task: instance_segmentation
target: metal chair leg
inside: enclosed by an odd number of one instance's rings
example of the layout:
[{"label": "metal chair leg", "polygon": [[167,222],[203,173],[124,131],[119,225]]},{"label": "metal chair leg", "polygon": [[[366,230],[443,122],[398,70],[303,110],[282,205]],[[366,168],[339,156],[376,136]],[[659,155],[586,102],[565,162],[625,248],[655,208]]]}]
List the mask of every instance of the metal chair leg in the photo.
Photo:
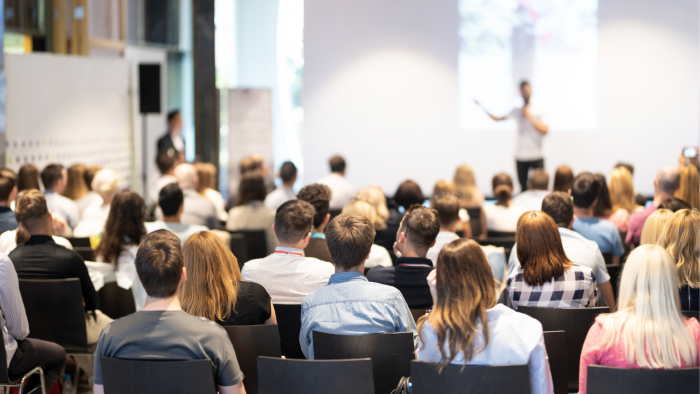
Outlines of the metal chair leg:
[{"label": "metal chair leg", "polygon": [[[40,376],[40,386],[42,394],[46,394],[46,389],[43,369],[40,367],[36,367],[26,374],[19,383],[18,394],[23,394],[24,387],[26,380],[38,372]],[[34,392],[37,389],[33,389],[29,394]]]}]

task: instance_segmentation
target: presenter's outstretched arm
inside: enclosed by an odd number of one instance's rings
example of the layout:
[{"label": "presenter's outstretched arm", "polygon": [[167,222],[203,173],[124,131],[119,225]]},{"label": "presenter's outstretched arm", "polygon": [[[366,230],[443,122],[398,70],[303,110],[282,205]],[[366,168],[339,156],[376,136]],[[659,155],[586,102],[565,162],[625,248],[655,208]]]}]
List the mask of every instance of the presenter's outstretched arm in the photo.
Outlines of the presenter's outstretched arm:
[{"label": "presenter's outstretched arm", "polygon": [[548,125],[536,119],[529,113],[529,109],[527,105],[522,107],[522,115],[534,126],[535,130],[543,136],[546,136],[548,133]]},{"label": "presenter's outstretched arm", "polygon": [[507,116],[499,117],[492,114],[485,108],[476,100],[474,100],[475,103],[483,109],[485,113],[495,121],[502,121],[508,119],[508,117]]}]

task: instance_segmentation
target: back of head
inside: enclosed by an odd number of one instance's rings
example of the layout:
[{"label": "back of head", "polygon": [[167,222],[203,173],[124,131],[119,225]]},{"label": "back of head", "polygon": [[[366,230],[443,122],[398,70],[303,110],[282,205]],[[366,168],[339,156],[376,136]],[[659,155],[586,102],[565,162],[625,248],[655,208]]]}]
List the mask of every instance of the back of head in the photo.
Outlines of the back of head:
[{"label": "back of head", "polygon": [[437,236],[440,230],[440,222],[437,211],[432,208],[428,208],[420,206],[415,206],[407,211],[401,223],[399,232],[405,232],[407,241],[416,249],[427,250],[431,247]]},{"label": "back of head", "polygon": [[115,263],[117,258],[121,253],[123,248],[127,245],[138,244],[146,232],[144,224],[145,214],[145,205],[142,197],[135,192],[129,190],[117,192],[110,205],[110,210],[104,228],[101,241],[94,253],[103,257],[103,261]]},{"label": "back of head", "polygon": [[632,176],[634,173],[634,166],[631,164],[622,162],[618,162],[615,166],[615,168],[625,168]]},{"label": "back of head", "polygon": [[667,209],[673,212],[676,212],[683,209],[691,209],[691,206],[687,203],[675,197],[670,197],[659,204],[659,209]]},{"label": "back of head", "polygon": [[458,197],[466,203],[471,203],[474,198],[477,191],[474,174],[471,168],[467,165],[463,165],[458,167],[454,175],[454,179],[453,179]]},{"label": "back of head", "polygon": [[583,172],[575,177],[573,183],[571,190],[571,194],[573,198],[573,203],[575,207],[582,208],[590,208],[598,197],[600,188],[600,184],[596,179],[594,175],[588,172]]},{"label": "back of head", "polygon": [[635,208],[635,196],[633,178],[630,172],[624,167],[617,167],[612,170],[609,176],[609,191],[612,207],[614,211],[621,209],[627,210],[631,214]]},{"label": "back of head", "polygon": [[653,244],[657,244],[663,229],[674,214],[671,210],[662,208],[655,211],[648,217],[644,224],[640,240],[640,245]]},{"label": "back of head", "polygon": [[441,227],[447,227],[455,223],[459,218],[460,203],[459,198],[453,195],[444,195],[434,200],[433,208],[437,211]]},{"label": "back of head", "polygon": [[37,167],[32,164],[25,164],[20,167],[18,174],[18,178],[17,182],[18,192],[33,189],[40,190],[39,181],[39,172]]},{"label": "back of head", "polygon": [[517,223],[516,232],[517,256],[523,268],[523,279],[529,286],[540,286],[559,278],[572,264],[564,252],[560,234],[556,224],[550,216],[540,211],[530,211],[522,214]]},{"label": "back of head", "polygon": [[679,189],[680,185],[680,175],[678,170],[676,167],[668,165],[661,168],[657,174],[656,180],[658,189],[663,192],[672,195]]},{"label": "back of head", "polygon": [[369,254],[374,241],[375,233],[374,227],[370,220],[363,216],[353,213],[343,213],[331,221],[328,225],[325,232],[328,250],[336,266],[340,267],[344,270],[348,270],[358,266],[366,260]]},{"label": "back of head", "polygon": [[239,206],[249,202],[265,200],[267,193],[263,176],[256,173],[250,173],[243,176],[243,177],[239,184],[238,190]]},{"label": "back of head", "polygon": [[183,310],[190,314],[203,317],[213,321],[225,320],[235,307],[241,275],[239,266],[236,258],[217,236],[211,232],[198,232],[188,238],[183,248],[184,263],[187,274],[187,279],[184,283],[179,298]]},{"label": "back of head", "polygon": [[342,210],[342,213],[354,214],[362,216],[368,219],[373,225],[375,230],[377,230],[377,225],[380,220],[377,213],[375,208],[369,203],[365,201],[356,199],[352,199],[349,203],[344,206]]},{"label": "back of head", "polygon": [[356,198],[367,202],[375,208],[377,215],[377,219],[374,223],[377,230],[381,230],[387,227],[385,222],[389,217],[389,213],[386,202],[386,197],[380,187],[376,186],[370,186],[362,189],[357,193]]},{"label": "back of head", "polygon": [[36,229],[46,226],[49,213],[44,195],[38,189],[30,189],[19,193],[17,199],[15,209],[15,216],[17,221],[28,230],[32,232]]},{"label": "back of head", "polygon": [[107,169],[101,169],[94,177],[92,183],[92,190],[97,193],[105,200],[109,199],[118,192],[119,184],[119,177],[115,170]]},{"label": "back of head", "polygon": [[204,193],[205,190],[210,189],[215,189],[216,183],[216,173],[217,175],[216,167],[211,163],[198,162],[194,164],[197,173],[198,181],[198,187],[197,191],[200,193]]},{"label": "back of head", "polygon": [[195,168],[192,164],[187,163],[183,163],[178,165],[175,169],[174,174],[177,180],[179,185],[182,190],[196,190],[198,187],[198,181],[197,172]]},{"label": "back of head", "polygon": [[10,168],[4,168],[0,170],[0,201],[8,203],[13,190],[17,184],[17,175]]},{"label": "back of head", "polygon": [[283,183],[286,184],[292,183],[296,181],[297,175],[297,168],[292,161],[287,161],[282,164],[280,171],[280,177]]},{"label": "back of head", "polygon": [[456,187],[454,183],[450,181],[446,180],[441,180],[436,183],[434,187],[431,199],[433,202],[437,198],[447,195],[456,195],[457,193]]},{"label": "back of head", "polygon": [[178,158],[178,156],[173,150],[169,150],[166,152],[160,153],[157,158],[156,161],[157,166],[161,175],[165,175],[174,169]]},{"label": "back of head", "polygon": [[259,157],[255,155],[249,156],[242,159],[239,165],[241,174],[243,176],[249,173],[258,172],[259,174],[262,170],[263,161],[259,159]]},{"label": "back of head", "polygon": [[411,180],[406,180],[400,184],[394,196],[394,200],[397,205],[403,207],[407,209],[413,205],[418,204],[422,204],[425,200],[424,196],[420,187],[417,183]]},{"label": "back of head", "polygon": [[542,206],[542,211],[553,219],[556,225],[560,227],[568,228],[572,221],[574,216],[573,209],[573,204],[571,196],[563,192],[552,192],[543,199]]},{"label": "back of head", "polygon": [[597,173],[594,177],[599,186],[598,196],[596,203],[594,207],[594,216],[599,217],[606,217],[612,215],[612,205],[606,179],[604,175]]},{"label": "back of head", "polygon": [[555,173],[553,185],[553,191],[565,192],[567,193],[572,188],[572,184],[574,176],[572,169],[565,165],[563,165],[558,167]]},{"label": "back of head", "polygon": [[102,170],[102,167],[98,165],[87,166],[84,176],[85,182],[90,192],[91,190],[92,192],[92,182],[96,174],[101,170]]},{"label": "back of head", "polygon": [[492,180],[492,189],[495,197],[499,203],[504,203],[509,200],[510,200],[513,192],[513,184],[511,176],[505,173],[499,173],[494,176]]},{"label": "back of head", "polygon": [[275,217],[275,234],[280,243],[293,244],[300,241],[312,230],[315,211],[313,206],[307,202],[299,200],[292,200],[284,203],[277,209]]},{"label": "back of head", "polygon": [[694,165],[687,165],[679,168],[680,178],[680,188],[674,193],[675,197],[687,202],[692,207],[696,209],[700,209],[700,176],[698,172],[698,168]]},{"label": "back of head", "polygon": [[666,224],[659,237],[658,244],[665,248],[674,259],[678,274],[679,282],[681,286],[689,285],[696,289],[700,287],[700,266],[699,262],[700,254],[700,240],[698,239],[700,232],[700,211],[693,209],[685,209],[675,212]]},{"label": "back of head", "polygon": [[346,169],[346,163],[343,157],[337,155],[332,157],[329,161],[329,163],[330,169],[332,173],[344,173]]},{"label": "back of head", "polygon": [[544,191],[548,190],[549,184],[549,176],[544,168],[536,168],[533,172],[529,179],[528,178],[528,183],[529,189],[534,190],[544,190]]},{"label": "back of head", "polygon": [[59,181],[63,179],[63,166],[60,164],[50,164],[42,170],[41,175],[42,182],[45,190],[53,190],[56,185]]},{"label": "back of head", "polygon": [[146,235],[141,242],[135,260],[136,272],[148,296],[159,298],[165,298],[173,296],[177,291],[182,274],[184,264],[181,244],[179,238],[173,233],[167,230],[158,230]]},{"label": "back of head", "polygon": [[303,201],[310,203],[314,207],[315,211],[313,222],[313,228],[320,228],[329,212],[329,206],[332,194],[331,190],[327,185],[316,183],[314,184],[308,185],[301,189],[297,196],[297,199]]},{"label": "back of head", "polygon": [[81,198],[89,191],[84,179],[84,174],[86,170],[86,166],[82,164],[73,164],[67,170],[67,182],[66,187],[63,193],[64,196],[72,200],[76,200]]},{"label": "back of head", "polygon": [[158,204],[162,211],[164,217],[171,217],[177,215],[178,212],[184,201],[184,196],[182,191],[177,183],[173,183],[163,187],[159,193],[159,197]]}]

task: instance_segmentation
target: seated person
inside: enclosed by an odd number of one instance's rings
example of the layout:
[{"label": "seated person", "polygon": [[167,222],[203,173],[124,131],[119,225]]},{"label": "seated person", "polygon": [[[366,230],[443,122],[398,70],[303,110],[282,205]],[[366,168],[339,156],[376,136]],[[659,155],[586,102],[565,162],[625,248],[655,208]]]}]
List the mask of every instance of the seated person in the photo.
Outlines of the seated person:
[{"label": "seated person", "polygon": [[673,212],[668,209],[656,209],[647,219],[643,227],[640,239],[640,245],[653,244],[657,244],[663,229],[673,216]]},{"label": "seated person", "polygon": [[400,184],[395,193],[393,198],[388,205],[389,217],[385,223],[386,229],[376,231],[375,239],[374,243],[385,248],[389,253],[395,265],[397,258],[394,254],[393,246],[396,240],[396,235],[400,227],[405,212],[413,205],[420,205],[426,200],[419,185],[415,182],[411,180],[406,180]]},{"label": "seated person", "polygon": [[669,165],[661,168],[657,174],[653,183],[655,192],[653,202],[649,206],[642,209],[631,214],[629,221],[628,229],[625,242],[628,244],[635,244],[639,243],[644,224],[646,220],[659,206],[663,202],[673,195],[680,187],[680,175],[678,169],[674,166]]},{"label": "seated person", "polygon": [[313,222],[313,229],[311,233],[311,237],[307,246],[304,250],[306,256],[315,258],[332,263],[332,260],[327,248],[324,231],[330,219],[329,211],[331,196],[331,190],[327,185],[316,183],[303,187],[297,196],[297,199],[308,202],[314,207],[315,211]]},{"label": "seated person", "polygon": [[585,172],[575,176],[571,192],[573,198],[574,212],[575,217],[572,229],[588,239],[596,242],[602,254],[612,254],[612,264],[618,265],[620,261],[620,256],[624,255],[624,247],[618,230],[613,223],[594,216],[594,210],[598,197],[600,184],[592,173]]},{"label": "seated person", "polygon": [[340,210],[355,196],[356,190],[352,184],[346,179],[346,163],[343,157],[336,155],[329,160],[329,164],[331,173],[317,181],[316,183],[324,184],[329,186],[332,192],[332,199],[330,203],[330,209],[335,210]]},{"label": "seated person", "polygon": [[82,213],[80,222],[73,232],[73,237],[92,237],[101,233],[109,215],[112,201],[119,190],[119,181],[118,174],[114,171],[110,169],[103,169],[98,172],[93,179],[92,190],[98,194],[102,200],[102,204],[94,204],[87,207]]},{"label": "seated person", "polygon": [[98,205],[102,204],[101,197],[94,191],[93,191],[91,186],[95,176],[103,168],[97,165],[93,165],[85,168],[83,175],[84,181],[87,188],[86,194],[74,201],[78,207],[81,216],[86,208],[92,205]]},{"label": "seated person", "polygon": [[[199,181],[195,167],[187,162],[176,166],[174,173],[184,197],[184,208],[181,217],[181,222],[185,224],[206,226],[211,229],[219,229],[219,224],[218,214],[215,207],[208,199],[197,192]],[[156,219],[160,220],[164,217],[161,209],[156,209]]]},{"label": "seated person", "polygon": [[187,280],[187,272],[184,267],[181,245],[178,238],[168,230],[160,230],[146,235],[140,245],[136,258],[136,267],[139,278],[148,295],[147,304],[140,311],[114,321],[103,331],[95,350],[93,375],[94,393],[104,394],[101,364],[102,357],[151,360],[211,360],[218,392],[222,394],[244,394],[243,377],[231,341],[223,328],[205,319],[191,315],[182,311],[179,300],[182,283]]},{"label": "seated person", "polygon": [[308,359],[314,359],[313,331],[346,335],[358,335],[378,333],[413,332],[414,341],[417,337],[414,320],[409,308],[400,292],[393,287],[369,282],[363,274],[365,262],[369,256],[375,233],[373,224],[365,217],[355,214],[343,213],[330,222],[326,231],[328,247],[335,265],[335,272],[330,278],[327,285],[307,295],[302,305],[301,328],[299,339],[302,351]]},{"label": "seated person", "polygon": [[12,170],[5,168],[0,170],[0,233],[15,230],[18,226],[13,210],[11,209],[11,205],[15,200],[17,193],[17,176]]},{"label": "seated person", "polygon": [[158,205],[162,212],[163,216],[162,220],[144,223],[148,233],[161,229],[165,229],[174,233],[180,240],[183,245],[192,234],[202,231],[209,231],[207,227],[199,225],[190,225],[181,223],[180,220],[184,207],[184,194],[176,182],[163,187],[160,191],[158,198]]},{"label": "seated person", "polygon": [[487,227],[488,231],[499,232],[515,233],[518,219],[526,209],[512,203],[513,184],[511,176],[505,173],[499,173],[493,177],[492,184],[494,196],[497,200],[495,204],[484,204],[484,213],[486,217]]},{"label": "seated person", "polygon": [[672,369],[696,367],[700,366],[700,325],[695,317],[686,319],[679,310],[678,282],[673,258],[659,245],[643,245],[632,251],[627,260],[620,280],[618,312],[599,315],[588,333],[582,349],[579,371],[579,393],[583,394],[587,393],[587,374],[589,365],[597,365],[621,368],[646,369]]},{"label": "seated person", "polygon": [[[598,289],[603,296],[608,306],[614,311],[615,301],[609,274],[603,257],[596,243],[570,229],[574,219],[572,198],[567,194],[562,192],[554,192],[547,196],[542,203],[542,211],[553,219],[558,228],[564,252],[573,264],[590,268],[595,275]],[[517,254],[517,242],[513,247],[509,262],[509,274],[521,267]]]},{"label": "seated person", "polygon": [[453,195],[447,195],[436,198],[433,203],[433,208],[437,211],[440,224],[440,230],[436,238],[434,246],[428,250],[426,257],[432,261],[434,267],[437,267],[438,257],[442,247],[460,238],[456,233],[455,230],[460,221],[459,215],[460,205],[459,199]]},{"label": "seated person", "polygon": [[264,230],[266,235],[267,247],[269,253],[273,253],[277,244],[277,240],[272,230],[272,226],[275,220],[275,212],[266,208],[263,202],[266,195],[266,189],[264,179],[261,175],[253,173],[245,175],[239,184],[238,189],[238,205],[229,211],[229,218],[226,224],[226,230],[232,231],[247,230]]},{"label": "seated person", "polygon": [[67,181],[67,173],[63,166],[59,164],[50,164],[41,171],[41,179],[45,189],[44,193],[46,198],[46,202],[49,210],[51,212],[67,223],[70,228],[68,234],[72,234],[72,230],[76,227],[80,219],[78,206],[70,199],[62,195],[64,191]]},{"label": "seated person", "polygon": [[535,210],[539,210],[543,200],[548,193],[549,176],[544,168],[537,168],[532,173],[527,184],[527,190],[520,193],[512,199],[512,203],[517,206],[521,207],[527,211]]},{"label": "seated person", "polygon": [[282,181],[282,185],[271,192],[267,195],[264,201],[265,207],[274,211],[284,202],[298,198],[295,193],[293,187],[297,179],[297,169],[293,162],[287,161],[282,164],[279,175]]},{"label": "seated person", "polygon": [[315,212],[312,205],[304,201],[292,200],[281,205],[276,212],[273,230],[277,238],[279,245],[271,255],[261,259],[250,260],[243,265],[242,274],[243,280],[257,283],[263,286],[271,296],[273,304],[281,304],[296,305],[301,304],[307,294],[326,285],[330,277],[334,272],[334,266],[316,258],[306,257],[304,251],[309,242]]},{"label": "seated person", "polygon": [[183,285],[180,297],[180,302],[183,310],[188,313],[206,318],[225,326],[232,325],[249,325],[276,324],[276,318],[270,295],[261,285],[253,282],[242,281],[238,260],[216,235],[211,232],[204,231],[193,234],[183,247],[184,263],[188,277]]},{"label": "seated person", "polygon": [[198,193],[212,203],[216,210],[219,220],[225,222],[228,220],[228,213],[225,206],[226,202],[220,192],[216,190],[217,184],[217,168],[211,163],[199,162],[194,165],[197,172],[198,180]]},{"label": "seated person", "polygon": [[394,252],[398,258],[397,265],[388,268],[382,267],[376,267],[370,270],[367,276],[370,281],[392,286],[400,290],[404,298],[411,309],[428,308],[433,304],[426,278],[433,269],[432,261],[426,258],[428,250],[435,245],[435,241],[440,229],[440,223],[437,210],[420,206],[414,206],[406,212],[396,237],[396,242],[394,246]]},{"label": "seated person", "polygon": [[514,249],[522,267],[513,271],[508,278],[507,282],[512,300],[513,307],[517,310],[519,305],[555,308],[577,308],[594,307],[597,301],[596,276],[590,268],[573,264],[569,259],[563,249],[562,238],[555,222],[549,215],[539,211],[530,211],[522,215],[518,222],[516,237],[517,245]]},{"label": "seated person", "polygon": [[149,205],[149,209],[152,209],[154,205],[157,205],[160,191],[164,187],[169,184],[178,182],[178,181],[174,174],[175,169],[179,156],[178,152],[171,150],[159,154],[156,160],[157,166],[161,176],[158,178],[150,185],[148,193]]},{"label": "seated person", "polygon": [[[488,365],[528,364],[531,394],[552,394],[553,386],[544,340],[542,325],[536,320],[497,303],[497,290],[493,276],[481,248],[474,240],[460,239],[444,246],[440,255],[435,280],[430,280],[434,303],[431,313],[418,320],[419,346],[417,353],[417,360],[439,363],[443,365],[451,364]],[[483,321],[489,322],[485,327]],[[453,353],[451,347],[457,350]]]},{"label": "seated person", "polygon": [[674,213],[662,231],[657,244],[664,247],[672,257],[676,267],[678,278],[678,286],[680,290],[680,298],[681,310],[694,311],[700,310],[700,242],[698,238],[700,233],[700,212],[695,209],[684,209]]},{"label": "seated person", "polygon": [[102,329],[113,320],[98,310],[98,297],[85,264],[79,254],[55,243],[51,236],[51,227],[52,217],[49,213],[45,198],[39,190],[30,190],[22,195],[17,201],[16,208],[16,215],[20,225],[18,238],[22,233],[29,234],[29,239],[19,245],[8,255],[13,263],[19,279],[58,279],[79,278],[86,314],[87,337],[88,344],[95,344]]},{"label": "seated person", "polygon": [[[376,223],[381,220],[378,217],[375,207],[368,202],[354,199],[352,200],[343,208],[342,213],[354,213],[366,217],[373,225],[376,231],[377,227]],[[369,257],[365,262],[365,268],[370,269],[377,266],[390,267],[393,265],[389,252],[383,247],[375,244],[372,244]]]}]

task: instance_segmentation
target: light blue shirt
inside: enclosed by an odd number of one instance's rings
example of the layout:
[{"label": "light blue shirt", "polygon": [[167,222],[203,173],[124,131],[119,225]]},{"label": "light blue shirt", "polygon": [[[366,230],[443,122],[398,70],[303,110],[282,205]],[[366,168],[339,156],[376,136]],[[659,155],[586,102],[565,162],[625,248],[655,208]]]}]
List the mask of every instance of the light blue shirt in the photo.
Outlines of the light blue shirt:
[{"label": "light blue shirt", "polygon": [[51,190],[47,190],[44,192],[48,210],[62,219],[73,229],[79,224],[80,213],[78,207],[73,201]]},{"label": "light blue shirt", "polygon": [[299,339],[302,350],[307,359],[314,359],[313,344],[313,331],[344,335],[358,335],[380,333],[404,332],[412,331],[417,345],[417,335],[416,326],[409,308],[400,291],[393,287],[369,282],[365,276],[358,272],[342,272],[331,275],[327,285],[307,295],[302,304],[301,320],[302,324]]},{"label": "light blue shirt", "polygon": [[624,253],[624,248],[618,230],[612,222],[602,219],[594,217],[586,218],[580,218],[576,217],[573,224],[572,229],[590,240],[595,241],[598,245],[601,253],[612,253],[613,256],[622,256]]}]

